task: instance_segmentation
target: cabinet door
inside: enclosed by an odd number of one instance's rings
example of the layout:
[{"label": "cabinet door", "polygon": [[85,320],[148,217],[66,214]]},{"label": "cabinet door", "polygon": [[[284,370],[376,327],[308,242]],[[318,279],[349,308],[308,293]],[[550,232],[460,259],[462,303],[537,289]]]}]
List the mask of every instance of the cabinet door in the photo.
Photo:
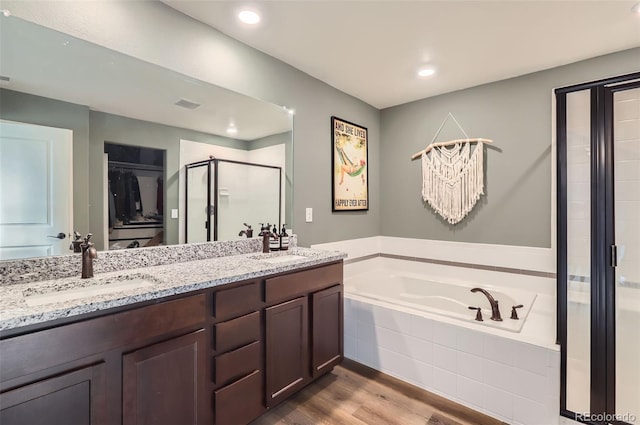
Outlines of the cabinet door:
[{"label": "cabinet door", "polygon": [[5,425],[43,425],[54,424],[95,425],[107,423],[106,418],[105,369],[104,362],[50,378],[46,379],[8,391],[0,395],[0,424]]},{"label": "cabinet door", "polygon": [[265,313],[266,327],[266,385],[267,393],[266,402],[268,407],[274,406],[302,387],[308,379],[308,326],[307,297],[302,297],[266,309]]},{"label": "cabinet door", "polygon": [[337,285],[330,288],[311,294],[312,306],[311,316],[312,318],[312,334],[311,355],[312,375],[314,378],[329,371],[337,364],[341,362],[343,355],[343,297],[342,285]]},{"label": "cabinet door", "polygon": [[205,394],[206,376],[205,348],[206,342],[204,329],[199,331],[175,338],[123,355],[123,425],[144,424],[148,425],[157,424],[175,425],[202,424],[207,420],[207,411],[211,408],[202,402],[210,399]]}]

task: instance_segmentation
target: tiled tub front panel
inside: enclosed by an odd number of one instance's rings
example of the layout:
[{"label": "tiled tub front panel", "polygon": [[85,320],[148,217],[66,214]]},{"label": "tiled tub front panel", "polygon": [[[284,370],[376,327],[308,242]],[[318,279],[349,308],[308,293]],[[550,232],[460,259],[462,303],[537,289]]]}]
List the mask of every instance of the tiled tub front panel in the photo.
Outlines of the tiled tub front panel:
[{"label": "tiled tub front panel", "polygon": [[533,345],[441,322],[427,318],[345,297],[344,320],[344,338],[345,356],[349,358],[511,424],[532,425],[551,425],[558,423],[560,375],[560,355],[559,351]]}]

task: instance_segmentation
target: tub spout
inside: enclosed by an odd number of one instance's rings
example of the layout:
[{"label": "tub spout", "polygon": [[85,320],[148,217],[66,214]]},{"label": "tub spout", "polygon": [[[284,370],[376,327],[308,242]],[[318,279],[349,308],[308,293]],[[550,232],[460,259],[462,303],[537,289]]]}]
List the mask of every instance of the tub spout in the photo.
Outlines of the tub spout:
[{"label": "tub spout", "polygon": [[502,321],[501,315],[499,309],[498,301],[494,299],[494,298],[489,292],[484,289],[475,287],[470,291],[474,293],[476,292],[480,292],[486,296],[491,306],[492,314],[490,319],[496,321]]}]

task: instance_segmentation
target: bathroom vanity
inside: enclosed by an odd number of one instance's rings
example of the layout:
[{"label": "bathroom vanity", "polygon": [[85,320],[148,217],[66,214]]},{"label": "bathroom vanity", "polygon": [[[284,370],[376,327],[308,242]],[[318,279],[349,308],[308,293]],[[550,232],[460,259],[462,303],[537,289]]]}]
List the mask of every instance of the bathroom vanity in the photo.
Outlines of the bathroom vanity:
[{"label": "bathroom vanity", "polygon": [[[135,290],[129,301],[147,299],[113,307],[113,295],[106,309],[94,308],[105,295],[59,302],[56,312],[59,319],[40,321],[37,312],[45,306],[23,309],[22,315],[33,314],[20,322],[30,325],[11,328],[5,314],[0,343],[0,423],[147,424],[243,424],[249,422],[331,369],[343,359],[342,255],[298,248],[287,256],[240,255],[143,269],[146,277],[155,279],[155,286]],[[94,311],[63,317],[65,309],[71,311],[80,306]],[[25,294],[24,284],[9,285]],[[172,286],[168,281],[179,277],[184,281]],[[176,294],[165,297],[169,287]]]}]

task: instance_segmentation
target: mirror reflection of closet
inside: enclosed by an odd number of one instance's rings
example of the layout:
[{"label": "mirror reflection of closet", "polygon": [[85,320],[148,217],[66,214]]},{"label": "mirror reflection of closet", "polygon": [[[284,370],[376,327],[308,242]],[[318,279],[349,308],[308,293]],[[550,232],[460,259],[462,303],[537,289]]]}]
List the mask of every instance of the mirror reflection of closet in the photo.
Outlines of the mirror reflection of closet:
[{"label": "mirror reflection of closet", "polygon": [[105,191],[107,198],[105,205],[105,234],[109,234],[104,250],[127,249],[161,245],[165,245],[164,226],[165,151],[163,150],[104,142],[105,162]]}]

